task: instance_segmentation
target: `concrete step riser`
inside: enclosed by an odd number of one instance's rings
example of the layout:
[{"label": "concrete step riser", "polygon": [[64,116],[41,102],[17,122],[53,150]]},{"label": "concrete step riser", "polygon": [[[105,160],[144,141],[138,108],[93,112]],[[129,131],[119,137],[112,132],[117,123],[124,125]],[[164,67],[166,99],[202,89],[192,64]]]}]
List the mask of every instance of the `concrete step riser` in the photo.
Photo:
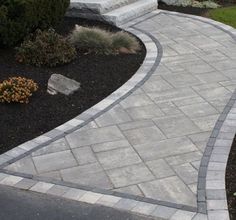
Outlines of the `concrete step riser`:
[{"label": "concrete step riser", "polygon": [[[154,10],[156,10],[157,6],[157,1],[155,0],[138,0],[131,3],[130,3],[113,10],[106,13],[98,14],[99,13],[94,13],[94,11],[85,11],[81,12],[80,13],[78,9],[73,8],[68,11],[67,16],[76,17],[86,18],[96,20],[105,21],[112,24],[116,25],[120,25],[131,20],[146,14]],[[130,0],[127,1],[130,2]]]},{"label": "concrete step riser", "polygon": [[74,0],[71,0],[71,5],[70,3],[69,11],[76,11],[77,13],[90,14],[101,14],[106,13],[121,7],[132,3],[137,1],[139,0],[109,0],[105,2],[97,3],[99,2],[90,2],[86,3],[82,2],[78,2]]}]

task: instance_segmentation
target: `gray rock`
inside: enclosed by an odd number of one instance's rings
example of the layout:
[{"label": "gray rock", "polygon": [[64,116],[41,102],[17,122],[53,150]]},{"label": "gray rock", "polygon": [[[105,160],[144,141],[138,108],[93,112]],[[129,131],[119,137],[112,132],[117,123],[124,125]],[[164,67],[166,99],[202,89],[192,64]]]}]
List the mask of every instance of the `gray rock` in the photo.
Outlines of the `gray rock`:
[{"label": "gray rock", "polygon": [[66,95],[70,95],[72,94],[80,88],[80,83],[74,80],[68,78],[62,75],[58,74],[52,74],[49,80],[48,81],[48,88],[47,92],[52,95],[55,95],[59,93]]}]

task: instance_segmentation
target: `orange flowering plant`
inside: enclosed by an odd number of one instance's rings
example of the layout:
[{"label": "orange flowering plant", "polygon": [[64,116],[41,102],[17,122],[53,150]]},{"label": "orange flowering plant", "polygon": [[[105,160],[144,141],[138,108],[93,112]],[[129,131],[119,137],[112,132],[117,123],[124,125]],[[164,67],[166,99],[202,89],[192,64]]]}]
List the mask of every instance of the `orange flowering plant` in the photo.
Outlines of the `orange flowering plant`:
[{"label": "orange flowering plant", "polygon": [[3,103],[9,103],[13,102],[24,103],[29,103],[29,97],[31,97],[33,92],[36,92],[38,89],[38,85],[33,80],[22,77],[12,77],[0,83],[0,102]]}]

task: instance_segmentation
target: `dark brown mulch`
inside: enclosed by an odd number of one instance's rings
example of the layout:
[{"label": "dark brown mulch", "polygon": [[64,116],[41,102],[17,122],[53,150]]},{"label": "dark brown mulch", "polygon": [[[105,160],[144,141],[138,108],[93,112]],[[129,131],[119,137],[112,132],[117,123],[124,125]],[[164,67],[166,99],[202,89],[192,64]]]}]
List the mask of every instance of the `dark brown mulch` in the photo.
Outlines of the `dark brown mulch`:
[{"label": "dark brown mulch", "polygon": [[[54,68],[36,68],[31,66],[27,66],[16,63],[14,59],[14,50],[0,50],[0,81],[12,76],[20,75],[35,80],[39,85],[39,91],[31,98],[30,103],[26,105],[22,104],[0,104],[0,154],[26,141],[34,138],[60,125],[78,115],[103,99],[121,86],[135,73],[142,63],[146,53],[144,46],[142,44],[142,49],[138,54],[132,55],[110,55],[112,56],[87,55],[79,54],[74,62],[68,65]],[[76,80],[81,83],[81,89],[74,94],[68,97],[61,95],[52,96],[46,93],[48,79],[52,73],[58,73]],[[76,24],[91,26],[96,25],[114,31],[120,30],[119,29],[99,22],[95,22],[79,19],[65,19],[64,23],[58,29],[60,33],[65,34],[69,32]]]},{"label": "dark brown mulch", "polygon": [[236,196],[232,195],[235,193],[236,193],[236,136],[232,145],[232,146],[228,161],[227,165],[226,176],[226,187],[228,204],[230,215],[230,219],[232,220],[236,220]]}]

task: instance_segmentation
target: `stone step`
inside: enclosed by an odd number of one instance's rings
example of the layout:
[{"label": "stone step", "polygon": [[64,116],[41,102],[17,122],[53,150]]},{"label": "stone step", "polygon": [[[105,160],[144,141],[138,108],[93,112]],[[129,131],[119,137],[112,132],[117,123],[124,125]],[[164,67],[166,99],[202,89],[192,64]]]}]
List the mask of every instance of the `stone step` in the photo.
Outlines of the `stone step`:
[{"label": "stone step", "polygon": [[[157,4],[158,6],[157,0],[101,0],[72,0],[71,5],[67,13],[67,16],[72,17],[78,17],[102,21],[110,23],[116,25],[120,25],[131,20],[150,12],[157,9]],[[82,11],[82,3],[87,4],[87,10],[85,10],[85,6]],[[110,5],[109,7],[105,7],[105,5]],[[101,13],[103,11],[107,11],[109,12]]]},{"label": "stone step", "polygon": [[103,19],[108,22],[116,25],[120,25],[131,20],[146,14],[152,11],[157,9],[157,0],[139,0],[137,1],[132,3],[121,7],[119,8],[104,14],[102,14]]},{"label": "stone step", "polygon": [[88,14],[102,14],[116,9],[123,6],[134,2],[138,0],[71,0],[70,6],[69,10],[77,13]]}]

